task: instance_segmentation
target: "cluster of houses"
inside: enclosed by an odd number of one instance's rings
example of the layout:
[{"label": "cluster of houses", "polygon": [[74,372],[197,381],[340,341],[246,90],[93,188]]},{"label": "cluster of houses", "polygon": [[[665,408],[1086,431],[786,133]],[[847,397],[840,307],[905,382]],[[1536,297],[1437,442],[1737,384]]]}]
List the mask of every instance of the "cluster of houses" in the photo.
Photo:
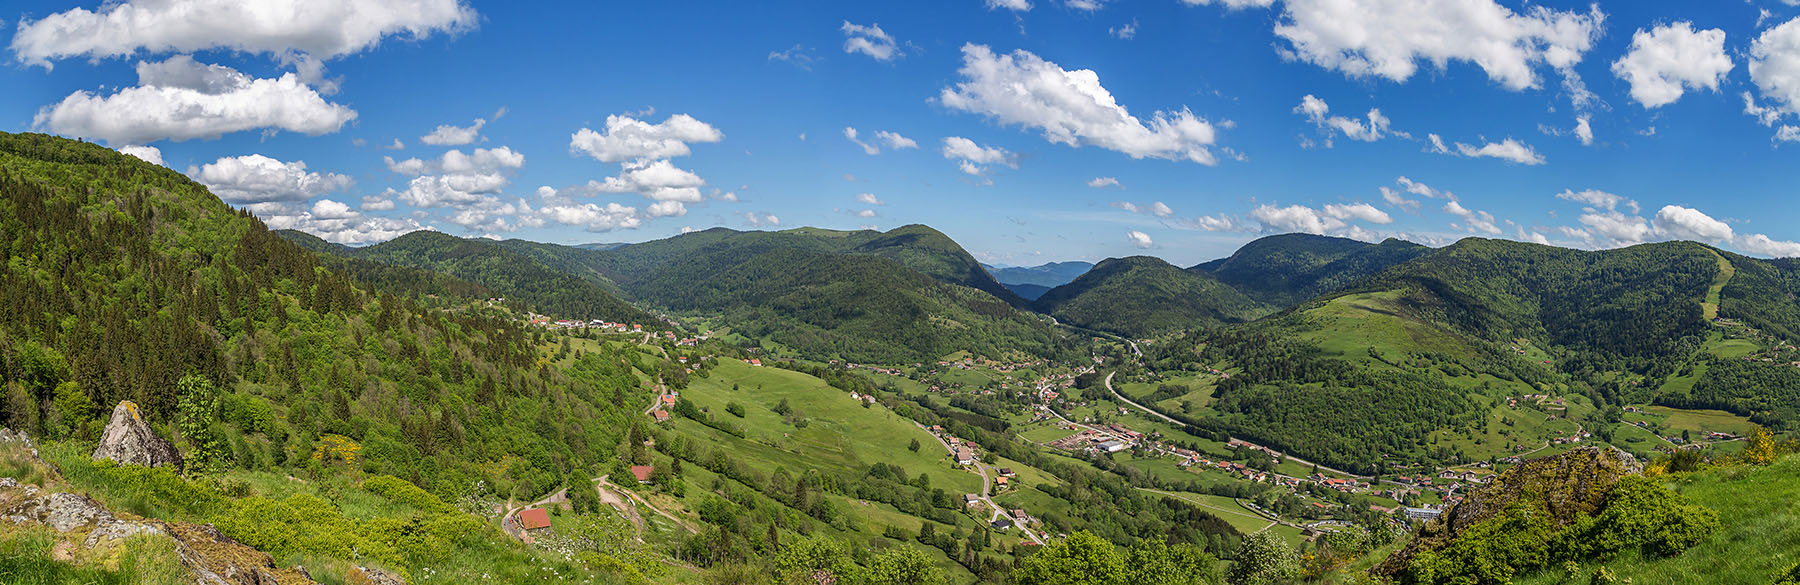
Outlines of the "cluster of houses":
[{"label": "cluster of houses", "polygon": [[679,392],[672,389],[668,389],[658,397],[657,401],[649,414],[655,422],[660,423],[671,421],[671,412],[673,408],[679,400]]},{"label": "cluster of houses", "polygon": [[1583,431],[1568,436],[1555,438],[1550,442],[1554,445],[1561,445],[1578,443],[1587,438],[1591,437],[1591,433]]},{"label": "cluster of houses", "polygon": [[941,439],[949,446],[950,454],[958,465],[971,465],[979,460],[979,445],[970,441],[965,441],[949,433],[940,425],[932,425],[928,430]]},{"label": "cluster of houses", "polygon": [[[647,332],[642,324],[630,324],[610,322],[598,319],[588,320],[552,319],[547,316],[531,313],[525,319],[526,324],[547,329],[586,330],[604,333],[643,334]],[[673,342],[676,346],[691,347],[698,346],[699,342],[710,338],[713,332],[707,331],[695,337],[681,337],[671,330],[657,331],[653,329],[648,331],[651,335]],[[504,299],[490,299],[490,305]]]}]

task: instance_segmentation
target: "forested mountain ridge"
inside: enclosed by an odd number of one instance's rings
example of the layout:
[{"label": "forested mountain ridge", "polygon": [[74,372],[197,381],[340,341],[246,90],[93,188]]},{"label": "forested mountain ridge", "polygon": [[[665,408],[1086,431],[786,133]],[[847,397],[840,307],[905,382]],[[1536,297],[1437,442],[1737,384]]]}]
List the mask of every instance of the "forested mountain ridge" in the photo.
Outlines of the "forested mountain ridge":
[{"label": "forested mountain ridge", "polygon": [[[553,268],[533,255],[522,253],[493,240],[459,238],[435,231],[421,230],[388,241],[362,248],[333,247],[314,243],[307,247],[316,251],[392,265],[439,272],[480,284],[507,298],[533,310],[560,317],[580,319],[600,319],[618,322],[642,322],[650,320],[650,316],[619,298],[600,281]],[[294,232],[280,232],[287,239],[302,241],[308,239]]]},{"label": "forested mountain ridge", "polygon": [[834,356],[856,361],[886,363],[930,361],[961,350],[997,358],[1010,354],[1053,355],[1067,351],[1067,339],[1038,317],[980,290],[941,282],[886,257],[863,254],[843,254],[787,247],[732,247],[683,255],[620,283],[635,297],[680,311],[700,311],[724,315],[725,321],[755,337],[763,336],[815,356]]},{"label": "forested mountain ridge", "polygon": [[629,297],[649,305],[716,316],[750,336],[770,339],[809,355],[878,363],[929,361],[962,350],[997,358],[1009,354],[1045,356],[1067,352],[1068,339],[1037,316],[1020,309],[1026,303],[990,277],[967,251],[935,229],[914,225],[887,231],[840,231],[804,228],[774,232],[746,232],[717,228],[602,251],[510,240],[500,245],[535,255],[554,256],[553,266],[615,283]]},{"label": "forested mountain ridge", "polygon": [[1350,239],[1297,233],[1265,237],[1249,242],[1230,256],[1191,267],[1190,271],[1208,274],[1257,301],[1279,307],[1286,307],[1345,288],[1358,280],[1426,254],[1431,248],[1391,238],[1376,245]]},{"label": "forested mountain ridge", "polygon": [[1054,262],[1032,267],[1003,267],[983,265],[996,280],[1008,286],[1024,284],[1042,286],[1050,288],[1066,284],[1094,267],[1093,263],[1078,261],[1069,261],[1065,262]]},{"label": "forested mountain ridge", "polygon": [[1136,337],[1144,337],[1189,329],[1245,322],[1269,313],[1273,310],[1207,275],[1185,271],[1155,257],[1135,256],[1103,261],[1071,282],[1048,291],[1036,301],[1037,309],[1070,324]]},{"label": "forested mountain ridge", "polygon": [[1647,244],[1614,250],[1584,251],[1511,241],[1469,238],[1378,274],[1358,287],[1359,291],[1403,291],[1399,302],[1424,315],[1439,318],[1460,331],[1495,341],[1523,337],[1577,349],[1632,356],[1666,355],[1678,339],[1705,331],[1702,303],[1720,270],[1720,256],[1713,248],[1690,242]]},{"label": "forested mountain ridge", "polygon": [[866,255],[887,258],[906,268],[942,282],[980,290],[1014,306],[1027,305],[997,281],[956,242],[935,229],[922,225],[907,225],[885,232],[869,230],[843,231],[814,228],[802,228],[773,232],[752,231],[742,232],[725,228],[715,228],[648,242],[619,246],[593,255],[594,265],[621,283],[642,279],[656,272],[657,268],[697,255],[730,253],[740,254],[782,249],[848,255]]}]

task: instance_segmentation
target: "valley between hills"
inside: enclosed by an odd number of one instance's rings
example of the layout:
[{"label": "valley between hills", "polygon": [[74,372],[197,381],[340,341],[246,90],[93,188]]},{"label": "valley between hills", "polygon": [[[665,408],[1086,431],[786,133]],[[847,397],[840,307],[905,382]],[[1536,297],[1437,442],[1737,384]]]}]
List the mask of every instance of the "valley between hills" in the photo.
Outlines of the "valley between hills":
[{"label": "valley between hills", "polygon": [[880,231],[712,229],[639,244],[574,246],[418,232],[359,249],[268,227],[183,175],[95,145],[32,134],[0,134],[0,296],[0,427],[0,573],[27,583],[1286,583],[1791,583],[1800,578],[1800,456],[1792,439],[1800,414],[1800,261],[1758,259],[1687,241],[1591,251],[1472,237],[1440,248],[1299,234],[1268,235],[1219,260],[1184,268],[1147,256],[1030,267],[985,267],[950,237],[922,224]]}]

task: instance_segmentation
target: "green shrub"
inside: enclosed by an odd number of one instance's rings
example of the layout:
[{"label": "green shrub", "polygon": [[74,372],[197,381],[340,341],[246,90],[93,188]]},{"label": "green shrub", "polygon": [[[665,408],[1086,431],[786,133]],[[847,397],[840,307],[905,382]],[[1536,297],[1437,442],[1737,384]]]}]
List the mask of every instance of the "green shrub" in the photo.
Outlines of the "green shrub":
[{"label": "green shrub", "polygon": [[1800,585],[1800,564],[1796,564],[1775,579],[1774,585]]},{"label": "green shrub", "polygon": [[1683,552],[1720,528],[1716,511],[1689,503],[1686,498],[1649,479],[1632,475],[1621,479],[1608,493],[1606,503],[1598,515],[1579,514],[1565,526],[1557,528],[1539,504],[1523,499],[1501,514],[1470,527],[1444,547],[1415,556],[1408,564],[1407,575],[1414,583],[1468,583],[1493,584],[1510,582],[1515,576],[1562,561],[1565,567],[1576,561],[1609,557],[1635,548],[1650,556],[1672,556]]},{"label": "green shrub", "polygon": [[362,486],[363,489],[397,503],[411,506],[424,511],[440,514],[451,513],[451,508],[438,497],[407,481],[388,475],[379,475],[365,480]]},{"label": "green shrub", "polygon": [[1599,515],[1591,519],[1579,518],[1559,534],[1558,557],[1568,559],[1606,557],[1634,548],[1640,548],[1648,555],[1673,556],[1693,546],[1719,528],[1717,513],[1705,507],[1689,504],[1686,498],[1649,479],[1633,476],[1621,479],[1608,495],[1607,503]]}]

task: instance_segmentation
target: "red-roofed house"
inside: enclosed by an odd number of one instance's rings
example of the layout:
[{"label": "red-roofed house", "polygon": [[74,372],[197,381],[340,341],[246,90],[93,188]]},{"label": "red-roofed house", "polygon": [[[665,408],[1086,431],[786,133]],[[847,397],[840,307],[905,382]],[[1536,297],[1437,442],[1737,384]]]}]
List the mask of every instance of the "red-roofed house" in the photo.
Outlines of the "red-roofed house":
[{"label": "red-roofed house", "polygon": [[547,528],[551,527],[547,510],[536,508],[523,510],[519,514],[519,522],[522,529],[528,531]]},{"label": "red-roofed house", "polygon": [[630,470],[632,474],[639,483],[649,483],[654,469],[653,466],[632,466]]},{"label": "red-roofed house", "polygon": [[652,416],[656,422],[666,422],[671,418],[667,411],[659,410],[653,411]]}]

